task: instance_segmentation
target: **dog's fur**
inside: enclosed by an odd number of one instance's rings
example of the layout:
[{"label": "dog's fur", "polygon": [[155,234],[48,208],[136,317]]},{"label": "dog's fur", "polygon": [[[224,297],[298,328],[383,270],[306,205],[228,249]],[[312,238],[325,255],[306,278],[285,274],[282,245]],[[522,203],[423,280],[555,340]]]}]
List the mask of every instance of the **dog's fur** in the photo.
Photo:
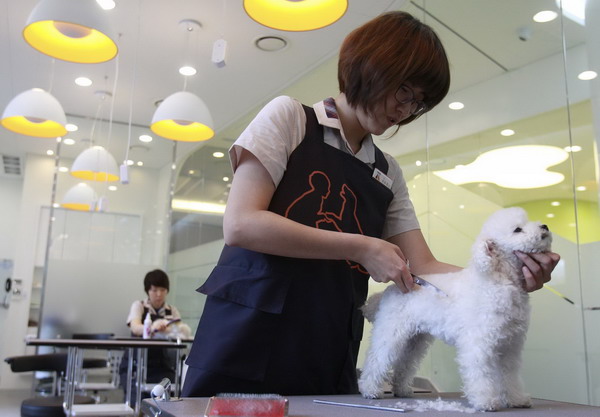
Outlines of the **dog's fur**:
[{"label": "dog's fur", "polygon": [[516,207],[496,211],[486,222],[472,248],[472,258],[467,268],[455,273],[423,275],[423,277],[443,290],[448,296],[441,295],[431,288],[423,287],[404,294],[394,285],[390,285],[386,290],[369,298],[363,309],[364,316],[373,323],[371,343],[359,381],[359,390],[365,398],[379,398],[383,395],[382,385],[389,377],[389,370],[393,368],[391,380],[394,395],[404,397],[412,395],[411,384],[419,365],[434,337],[456,347],[458,364],[463,383],[463,390],[471,404],[479,410],[493,411],[503,407],[531,407],[530,397],[523,392],[523,385],[519,375],[522,351],[528,326],[530,309],[527,292],[523,288],[522,263],[513,251],[530,253],[550,251],[552,237],[547,227],[537,222],[529,222],[525,210]]}]

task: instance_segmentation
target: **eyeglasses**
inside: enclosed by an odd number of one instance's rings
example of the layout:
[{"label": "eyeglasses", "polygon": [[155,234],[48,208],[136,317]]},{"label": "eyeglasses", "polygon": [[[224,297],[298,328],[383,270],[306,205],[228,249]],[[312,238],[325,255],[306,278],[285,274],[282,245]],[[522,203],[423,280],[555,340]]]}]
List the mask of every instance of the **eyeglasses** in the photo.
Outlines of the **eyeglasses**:
[{"label": "eyeglasses", "polygon": [[414,92],[411,88],[404,84],[402,84],[398,89],[395,94],[395,98],[399,104],[403,105],[406,104],[410,104],[410,113],[415,116],[419,116],[428,110],[428,106],[422,101],[415,99]]}]

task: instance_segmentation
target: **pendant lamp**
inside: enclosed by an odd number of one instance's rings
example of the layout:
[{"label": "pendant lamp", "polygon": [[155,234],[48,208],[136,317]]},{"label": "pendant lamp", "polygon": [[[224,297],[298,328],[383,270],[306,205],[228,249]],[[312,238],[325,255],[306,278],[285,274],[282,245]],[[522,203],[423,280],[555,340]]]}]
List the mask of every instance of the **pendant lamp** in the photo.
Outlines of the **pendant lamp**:
[{"label": "pendant lamp", "polygon": [[30,136],[52,138],[62,136],[67,133],[66,124],[66,117],[63,108],[56,98],[49,93],[39,88],[35,88],[25,91],[19,94],[11,100],[5,109],[2,116],[1,123],[4,127],[14,132]]},{"label": "pendant lamp", "polygon": [[71,175],[85,180],[114,182],[119,180],[118,167],[115,159],[106,149],[101,146],[93,146],[80,153],[73,163],[70,171]]},{"label": "pendant lamp", "polygon": [[100,63],[110,60],[116,56],[118,50],[113,33],[105,13],[95,0],[41,0],[32,11],[23,32],[24,38],[32,47],[45,54],[62,60],[79,63]]},{"label": "pendant lamp", "polygon": [[197,96],[189,92],[181,91],[168,96],[158,107],[153,116],[150,128],[154,133],[168,139],[179,141],[192,142],[208,140],[214,136],[213,121],[209,111],[205,103]]},{"label": "pendant lamp", "polygon": [[252,19],[261,24],[270,28],[285,31],[308,31],[322,28],[334,23],[344,15],[348,6],[348,0],[244,0],[244,8],[246,12]]},{"label": "pendant lamp", "polygon": [[96,194],[92,187],[84,183],[79,183],[68,190],[65,194],[61,204],[62,207],[74,210],[83,211],[92,211],[95,209],[97,198]]}]

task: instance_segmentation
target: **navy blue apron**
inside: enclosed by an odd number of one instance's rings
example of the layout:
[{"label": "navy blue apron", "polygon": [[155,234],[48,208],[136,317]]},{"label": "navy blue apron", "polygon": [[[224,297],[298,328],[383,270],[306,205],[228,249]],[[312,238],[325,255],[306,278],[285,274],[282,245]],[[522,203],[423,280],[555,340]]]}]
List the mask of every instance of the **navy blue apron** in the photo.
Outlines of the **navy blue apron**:
[{"label": "navy blue apron", "polygon": [[[277,393],[283,395],[340,394],[357,392],[356,363],[364,322],[360,309],[367,295],[369,275],[360,264],[348,261],[301,259],[270,255],[225,245],[217,265],[199,291],[208,296],[187,362],[189,366],[182,396],[210,396],[220,392]],[[307,125],[305,138],[290,156],[286,171],[274,194],[269,210],[311,227],[381,237],[387,209],[393,197],[392,191],[373,178],[373,168],[351,155],[326,144],[323,138],[323,128],[318,122],[313,109],[305,106]],[[382,152],[377,147],[375,167],[387,174],[388,165]]]}]

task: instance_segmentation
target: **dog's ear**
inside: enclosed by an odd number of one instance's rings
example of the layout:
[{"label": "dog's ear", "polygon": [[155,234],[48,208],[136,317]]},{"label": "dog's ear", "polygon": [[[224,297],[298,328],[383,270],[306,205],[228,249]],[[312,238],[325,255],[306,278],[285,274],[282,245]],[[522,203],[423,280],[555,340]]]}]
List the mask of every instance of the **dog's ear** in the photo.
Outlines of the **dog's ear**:
[{"label": "dog's ear", "polygon": [[495,241],[491,239],[480,239],[474,244],[472,252],[472,262],[475,267],[482,272],[489,272],[495,270],[497,266],[497,256],[498,254],[497,245]]}]

